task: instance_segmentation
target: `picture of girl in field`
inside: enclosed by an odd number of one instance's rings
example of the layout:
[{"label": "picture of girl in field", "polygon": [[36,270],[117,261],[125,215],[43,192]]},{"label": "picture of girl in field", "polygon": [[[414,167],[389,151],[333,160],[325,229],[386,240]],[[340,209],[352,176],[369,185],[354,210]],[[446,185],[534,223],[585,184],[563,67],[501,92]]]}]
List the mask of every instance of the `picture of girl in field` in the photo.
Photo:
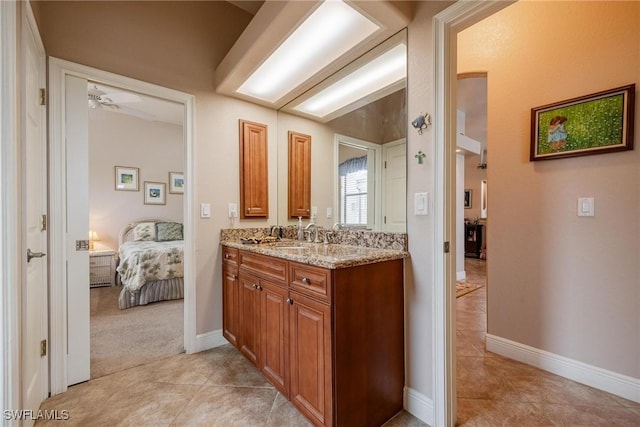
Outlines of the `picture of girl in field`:
[{"label": "picture of girl in field", "polygon": [[552,150],[557,151],[561,149],[566,145],[567,141],[567,132],[565,128],[565,123],[567,122],[567,118],[563,116],[556,116],[551,119],[549,128],[548,133],[548,139],[549,145]]}]

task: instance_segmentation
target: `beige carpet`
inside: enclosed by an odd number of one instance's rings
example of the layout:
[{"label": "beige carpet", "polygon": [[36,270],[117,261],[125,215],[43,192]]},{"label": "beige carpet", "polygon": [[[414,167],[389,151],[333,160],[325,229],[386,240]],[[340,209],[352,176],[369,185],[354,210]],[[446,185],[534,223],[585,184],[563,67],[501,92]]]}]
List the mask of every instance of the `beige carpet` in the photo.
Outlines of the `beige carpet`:
[{"label": "beige carpet", "polygon": [[183,300],[166,301],[120,310],[118,306],[118,298],[121,287],[91,288],[91,335],[90,339],[91,355],[91,379],[96,378],[183,352]]}]

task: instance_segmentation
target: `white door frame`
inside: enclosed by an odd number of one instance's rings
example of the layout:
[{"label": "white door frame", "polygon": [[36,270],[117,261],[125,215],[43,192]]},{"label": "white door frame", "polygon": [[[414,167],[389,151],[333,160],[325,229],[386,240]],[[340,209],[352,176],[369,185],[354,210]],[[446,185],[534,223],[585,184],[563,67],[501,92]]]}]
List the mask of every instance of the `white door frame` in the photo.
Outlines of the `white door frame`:
[{"label": "white door frame", "polygon": [[[435,145],[434,152],[434,217],[435,225],[433,281],[434,285],[433,306],[433,384],[434,426],[454,426],[456,418],[455,333],[455,301],[454,286],[456,275],[455,261],[456,247],[455,243],[456,207],[456,127],[457,37],[459,32],[510,5],[513,1],[489,0],[491,1],[457,2],[434,17],[434,120],[433,125]],[[449,242],[451,253],[443,253],[443,242]]]},{"label": "white door frame", "polygon": [[0,200],[0,230],[2,237],[0,241],[0,351],[0,410],[14,410],[20,408],[20,349],[18,344],[20,340],[20,301],[19,294],[21,278],[22,245],[20,241],[20,208],[21,204],[18,194],[20,156],[19,152],[18,97],[17,72],[18,39],[17,28],[17,2],[0,1],[0,84],[0,188],[2,196]]},{"label": "white door frame", "polygon": [[184,347],[187,353],[196,352],[195,255],[195,240],[194,227],[196,220],[194,209],[195,193],[194,131],[195,99],[193,95],[64,60],[52,57],[49,61],[49,75],[50,193],[50,250],[51,257],[50,284],[50,336],[51,396],[67,390],[67,318],[66,249],[67,245],[65,229],[66,219],[65,122],[65,76],[70,75],[129,90],[147,94],[179,103],[184,105],[185,111],[183,131],[184,135],[185,180],[186,184],[183,203],[184,241]]}]

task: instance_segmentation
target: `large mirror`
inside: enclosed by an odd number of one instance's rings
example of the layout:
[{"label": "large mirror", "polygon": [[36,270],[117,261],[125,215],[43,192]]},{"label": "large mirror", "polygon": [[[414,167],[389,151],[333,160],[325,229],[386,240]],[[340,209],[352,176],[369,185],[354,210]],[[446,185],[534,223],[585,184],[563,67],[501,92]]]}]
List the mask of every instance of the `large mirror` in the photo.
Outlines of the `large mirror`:
[{"label": "large mirror", "polygon": [[[407,124],[406,91],[406,29],[384,42],[278,111],[278,224],[283,225],[297,224],[297,219],[291,216],[288,204],[289,160],[289,131],[311,136],[311,204],[309,216],[303,222],[312,222],[324,228],[331,228],[338,223],[341,228],[358,228],[376,231],[406,232],[406,140]],[[375,87],[368,87],[368,82],[382,76],[382,83]],[[354,99],[346,99],[345,95],[350,91],[356,94]],[[379,70],[371,73],[373,66]],[[369,71],[368,75],[358,74]],[[333,94],[327,92],[337,89]]]}]

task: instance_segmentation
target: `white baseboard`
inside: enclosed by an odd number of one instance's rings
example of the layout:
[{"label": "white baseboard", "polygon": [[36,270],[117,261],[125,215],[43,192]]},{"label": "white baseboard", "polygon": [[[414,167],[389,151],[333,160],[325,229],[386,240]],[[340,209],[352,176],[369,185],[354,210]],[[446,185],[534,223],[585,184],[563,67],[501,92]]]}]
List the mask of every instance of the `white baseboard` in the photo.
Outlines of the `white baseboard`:
[{"label": "white baseboard", "polygon": [[456,272],[456,281],[462,281],[466,280],[466,271],[464,270],[462,271],[460,271]]},{"label": "white baseboard", "polygon": [[405,387],[404,390],[404,406],[405,410],[422,421],[431,426],[433,425],[434,417],[433,401],[424,395],[411,388]]},{"label": "white baseboard", "polygon": [[603,369],[526,345],[493,335],[487,334],[486,339],[487,350],[498,354],[533,366],[583,384],[617,395],[635,402],[640,403],[640,379],[635,378]]},{"label": "white baseboard", "polygon": [[222,334],[222,330],[221,329],[198,335],[196,337],[195,353],[207,350],[223,345],[228,344],[228,341],[224,338]]}]

